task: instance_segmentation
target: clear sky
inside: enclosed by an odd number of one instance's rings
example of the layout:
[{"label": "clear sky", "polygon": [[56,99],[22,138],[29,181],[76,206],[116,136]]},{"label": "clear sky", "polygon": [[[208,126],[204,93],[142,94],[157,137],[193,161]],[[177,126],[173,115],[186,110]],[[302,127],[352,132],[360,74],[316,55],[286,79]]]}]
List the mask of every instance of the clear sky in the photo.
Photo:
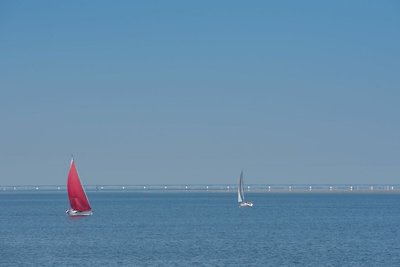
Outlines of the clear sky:
[{"label": "clear sky", "polygon": [[85,184],[110,184],[235,183],[243,167],[247,183],[400,183],[400,1],[65,1],[0,1],[0,185],[37,184],[65,184],[71,153],[75,155],[78,170]]}]

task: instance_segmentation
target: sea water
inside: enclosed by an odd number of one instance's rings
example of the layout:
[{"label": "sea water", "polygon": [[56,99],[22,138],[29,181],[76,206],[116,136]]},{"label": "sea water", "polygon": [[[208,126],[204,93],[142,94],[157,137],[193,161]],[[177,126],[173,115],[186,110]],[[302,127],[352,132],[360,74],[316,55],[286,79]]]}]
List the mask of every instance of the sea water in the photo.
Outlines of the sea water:
[{"label": "sea water", "polygon": [[236,193],[206,193],[186,192],[166,193],[120,192],[93,192],[87,192],[94,212],[93,216],[72,218],[65,215],[65,210],[69,207],[66,192],[0,192],[0,266],[400,266],[400,194],[350,193],[247,193],[247,197],[254,202],[254,208],[238,208]]}]

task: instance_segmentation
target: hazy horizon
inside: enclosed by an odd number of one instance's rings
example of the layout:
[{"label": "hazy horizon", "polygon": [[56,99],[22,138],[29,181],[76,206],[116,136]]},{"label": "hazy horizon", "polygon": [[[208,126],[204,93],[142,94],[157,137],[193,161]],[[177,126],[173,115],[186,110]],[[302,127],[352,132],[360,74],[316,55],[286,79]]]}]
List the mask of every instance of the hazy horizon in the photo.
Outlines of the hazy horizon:
[{"label": "hazy horizon", "polygon": [[398,184],[400,175],[400,104],[399,48],[400,4],[396,1],[375,2],[353,1],[349,2],[291,1],[280,2],[206,1],[199,3],[180,1],[138,3],[129,1],[105,2],[4,1],[0,3],[0,119],[0,184],[20,185],[29,184],[66,184],[70,155],[74,154],[78,171],[85,184],[235,184],[243,168],[247,184]]}]

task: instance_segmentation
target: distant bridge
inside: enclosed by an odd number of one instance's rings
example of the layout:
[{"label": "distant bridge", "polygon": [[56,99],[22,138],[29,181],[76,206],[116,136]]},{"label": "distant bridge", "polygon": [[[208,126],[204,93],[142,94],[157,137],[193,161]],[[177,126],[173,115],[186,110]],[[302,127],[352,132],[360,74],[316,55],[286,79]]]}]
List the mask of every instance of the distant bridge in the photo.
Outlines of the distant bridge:
[{"label": "distant bridge", "polygon": [[[400,184],[248,184],[245,189],[250,192],[396,192],[400,193]],[[220,192],[231,192],[237,190],[237,185],[233,184],[176,184],[142,185],[136,185],[123,184],[119,185],[85,185],[86,191],[135,191],[139,192],[152,191],[168,192],[177,191]],[[4,185],[0,187],[0,192],[21,191],[66,191],[66,185]]]}]

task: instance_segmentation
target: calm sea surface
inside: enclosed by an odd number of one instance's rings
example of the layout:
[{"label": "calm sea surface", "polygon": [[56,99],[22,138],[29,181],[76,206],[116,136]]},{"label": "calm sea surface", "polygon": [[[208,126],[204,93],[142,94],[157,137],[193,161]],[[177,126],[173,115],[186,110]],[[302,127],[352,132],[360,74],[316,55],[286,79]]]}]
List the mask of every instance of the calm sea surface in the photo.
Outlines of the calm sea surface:
[{"label": "calm sea surface", "polygon": [[400,266],[400,194],[366,194],[346,193],[342,194],[290,193],[250,193],[246,196],[256,204],[253,208],[238,208],[235,193],[191,193],[87,192],[94,211],[93,217],[71,218],[64,213],[68,205],[66,192],[16,192],[0,192],[0,266],[195,266]]}]

